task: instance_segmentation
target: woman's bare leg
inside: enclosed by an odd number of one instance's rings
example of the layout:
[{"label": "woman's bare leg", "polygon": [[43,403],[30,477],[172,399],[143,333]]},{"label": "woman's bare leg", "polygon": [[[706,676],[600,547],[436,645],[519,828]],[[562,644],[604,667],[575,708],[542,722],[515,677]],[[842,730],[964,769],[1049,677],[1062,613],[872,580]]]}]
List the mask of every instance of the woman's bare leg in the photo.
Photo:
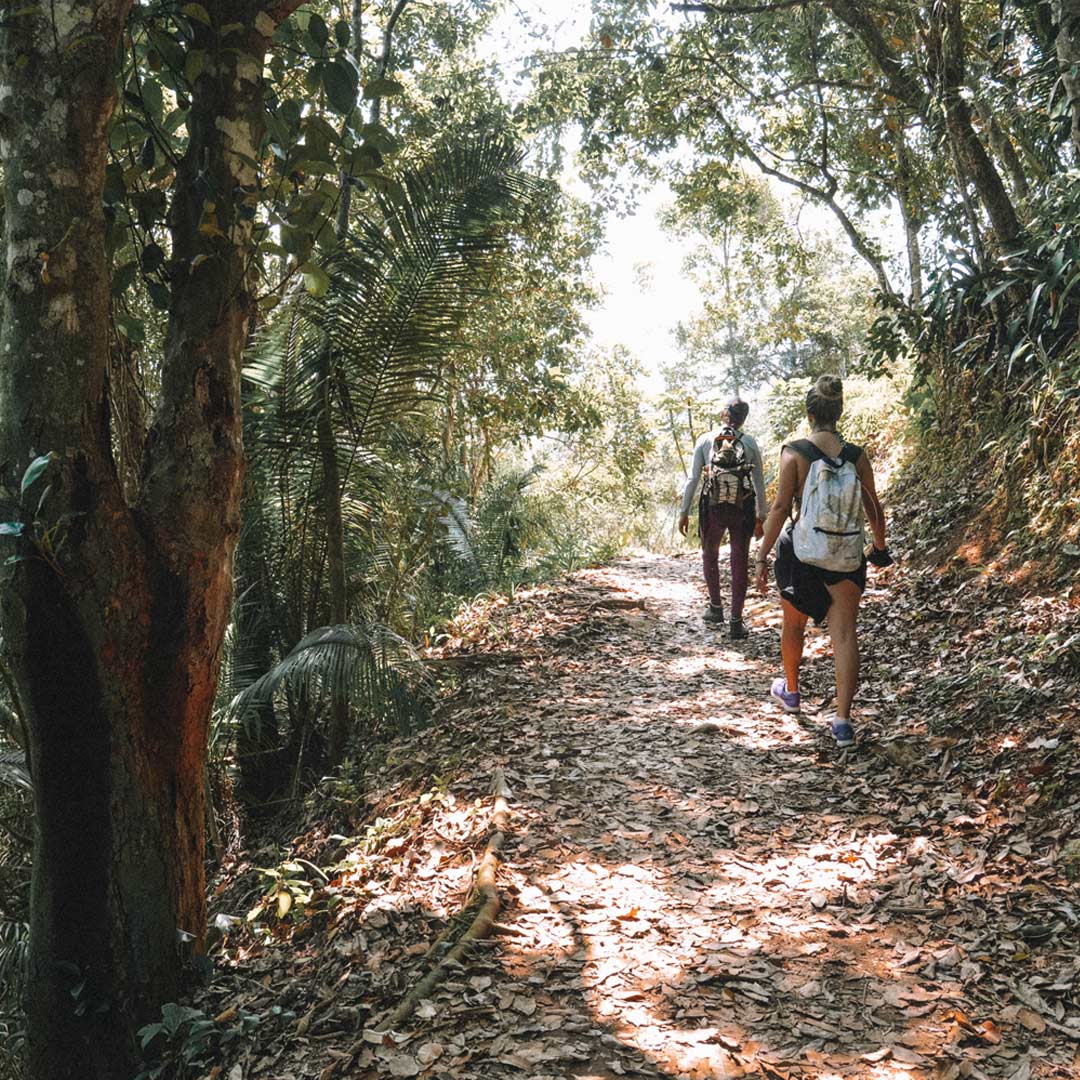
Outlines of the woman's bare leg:
[{"label": "woman's bare leg", "polygon": [[832,601],[828,614],[828,628],[833,646],[836,677],[836,714],[839,719],[850,720],[850,710],[858,682],[860,661],[856,627],[858,609],[861,598],[861,591],[853,582],[845,580],[828,587]]},{"label": "woman's bare leg", "polygon": [[804,645],[807,616],[800,612],[786,600],[782,600],[783,621],[781,635],[781,649],[786,681],[786,688],[789,693],[799,693],[799,674]]}]

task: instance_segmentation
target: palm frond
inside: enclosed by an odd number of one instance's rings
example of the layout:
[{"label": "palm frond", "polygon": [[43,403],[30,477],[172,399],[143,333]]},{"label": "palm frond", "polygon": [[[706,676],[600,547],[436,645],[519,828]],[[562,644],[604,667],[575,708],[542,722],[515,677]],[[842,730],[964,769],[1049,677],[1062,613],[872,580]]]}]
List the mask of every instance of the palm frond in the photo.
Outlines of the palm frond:
[{"label": "palm frond", "polygon": [[32,786],[30,774],[26,766],[26,757],[22,750],[0,751],[0,783],[7,784],[26,791],[32,790]]},{"label": "palm frond", "polygon": [[518,146],[501,137],[487,137],[441,149],[424,167],[406,173],[394,187],[395,197],[376,195],[372,214],[327,258],[324,267],[331,280],[326,294],[316,298],[298,289],[291,294],[259,338],[245,374],[269,398],[278,395],[279,407],[261,407],[262,425],[253,435],[276,451],[311,444],[311,425],[323,403],[326,376],[339,422],[359,445],[371,446],[434,392],[443,360],[456,345],[470,305],[483,292],[508,245],[511,229],[540,189],[538,182],[520,171],[522,156]]},{"label": "palm frond", "polygon": [[346,701],[360,712],[361,725],[370,732],[411,732],[425,720],[428,706],[418,674],[417,657],[406,641],[383,627],[369,624],[320,627],[305,636],[286,657],[234,699],[229,708],[230,716],[244,721],[283,689],[312,702]]},{"label": "palm frond", "polygon": [[435,493],[442,503],[445,512],[437,519],[446,530],[446,539],[451,550],[464,562],[471,566],[478,574],[482,573],[482,564],[473,543],[474,523],[470,517],[466,500],[443,492]]},{"label": "palm frond", "polygon": [[22,985],[25,975],[27,963],[29,931],[27,923],[6,919],[0,919],[0,986],[6,990],[10,987],[17,987]]},{"label": "palm frond", "polygon": [[526,470],[511,470],[489,481],[471,514],[465,500],[442,493],[435,493],[444,508],[438,522],[445,530],[446,546],[460,564],[464,572],[459,588],[462,592],[478,591],[507,583],[518,570],[523,547],[522,538],[529,523],[524,498],[528,488],[543,469],[538,465]]}]

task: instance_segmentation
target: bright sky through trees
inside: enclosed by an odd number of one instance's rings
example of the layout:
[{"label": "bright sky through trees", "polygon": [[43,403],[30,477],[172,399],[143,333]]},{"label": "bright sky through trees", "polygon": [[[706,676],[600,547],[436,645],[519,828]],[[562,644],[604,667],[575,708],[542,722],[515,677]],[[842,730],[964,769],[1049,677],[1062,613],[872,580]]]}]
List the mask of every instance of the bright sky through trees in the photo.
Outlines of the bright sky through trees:
[{"label": "bright sky through trees", "polygon": [[[682,246],[663,231],[658,216],[672,194],[660,185],[644,193],[634,213],[626,217],[608,216],[604,254],[593,263],[596,278],[603,288],[604,301],[589,317],[596,345],[606,349],[620,344],[630,350],[644,365],[648,390],[661,389],[660,365],[669,360],[675,345],[671,334],[676,324],[696,310],[695,290],[682,270]],[[485,58],[499,58],[511,93],[524,93],[528,83],[517,83],[526,57],[539,49],[562,50],[577,45],[590,26],[590,5],[576,0],[513,0],[496,21],[483,46]],[[591,195],[576,175],[570,153],[564,183],[571,192],[587,198]],[[568,132],[568,146],[574,135]]]},{"label": "bright sky through trees", "polygon": [[[684,243],[663,230],[659,218],[673,197],[666,185],[656,185],[641,194],[631,215],[620,217],[609,213],[606,222],[606,245],[592,268],[605,297],[589,318],[595,344],[604,349],[620,345],[629,350],[644,367],[643,390],[656,393],[664,387],[659,368],[673,359],[677,349],[673,334],[677,324],[690,320],[700,307],[698,289],[683,270]],[[561,51],[575,47],[589,30],[591,5],[585,0],[511,0],[492,26],[481,47],[482,59],[499,61],[511,96],[525,95],[529,86],[528,75],[523,73],[526,57],[539,50]],[[870,230],[899,267],[904,238],[898,214],[881,217]],[[843,233],[828,211],[806,204],[797,210],[801,229],[826,232],[843,242]],[[572,192],[588,200],[591,194],[576,174],[572,153],[567,154],[563,184]],[[794,208],[798,205],[789,189],[774,181],[779,195]],[[565,145],[572,147],[575,133],[567,132]]]}]

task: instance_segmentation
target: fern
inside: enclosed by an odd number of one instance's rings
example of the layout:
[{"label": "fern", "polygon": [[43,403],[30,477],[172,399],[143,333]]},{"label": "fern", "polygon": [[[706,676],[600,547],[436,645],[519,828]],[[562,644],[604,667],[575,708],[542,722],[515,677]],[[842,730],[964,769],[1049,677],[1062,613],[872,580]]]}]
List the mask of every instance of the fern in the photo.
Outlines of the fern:
[{"label": "fern", "polygon": [[0,784],[7,784],[27,791],[31,790],[31,778],[26,766],[26,759],[24,753],[20,750],[11,750],[9,751],[0,751]]}]

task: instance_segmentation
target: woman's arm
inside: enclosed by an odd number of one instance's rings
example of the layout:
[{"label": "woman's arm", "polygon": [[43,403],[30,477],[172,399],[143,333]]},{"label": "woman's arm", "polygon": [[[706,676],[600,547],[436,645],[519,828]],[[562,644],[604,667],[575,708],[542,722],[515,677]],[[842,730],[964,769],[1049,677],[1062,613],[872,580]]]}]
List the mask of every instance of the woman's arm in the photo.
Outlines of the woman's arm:
[{"label": "woman's arm", "polygon": [[886,549],[886,526],[884,509],[877,494],[872,466],[867,455],[864,451],[860,456],[856,465],[857,472],[862,485],[862,500],[864,509],[871,526],[875,546],[879,551]]},{"label": "woman's arm", "polygon": [[689,511],[700,481],[701,476],[708,454],[705,448],[709,436],[707,435],[701,438],[696,446],[692,462],[691,471],[684,489],[682,502],[680,510],[679,525],[680,532],[684,535],[688,533],[689,519]]},{"label": "woman's arm", "polygon": [[760,591],[765,592],[767,588],[768,571],[767,558],[778,538],[790,513],[798,487],[798,457],[793,451],[783,450],[781,458],[781,465],[776,496],[765,523],[764,534],[756,556],[757,582]]},{"label": "woman's arm", "polygon": [[746,440],[749,445],[752,469],[752,485],[754,490],[756,519],[763,522],[767,516],[767,507],[766,490],[762,455],[756,441],[747,436]]}]

